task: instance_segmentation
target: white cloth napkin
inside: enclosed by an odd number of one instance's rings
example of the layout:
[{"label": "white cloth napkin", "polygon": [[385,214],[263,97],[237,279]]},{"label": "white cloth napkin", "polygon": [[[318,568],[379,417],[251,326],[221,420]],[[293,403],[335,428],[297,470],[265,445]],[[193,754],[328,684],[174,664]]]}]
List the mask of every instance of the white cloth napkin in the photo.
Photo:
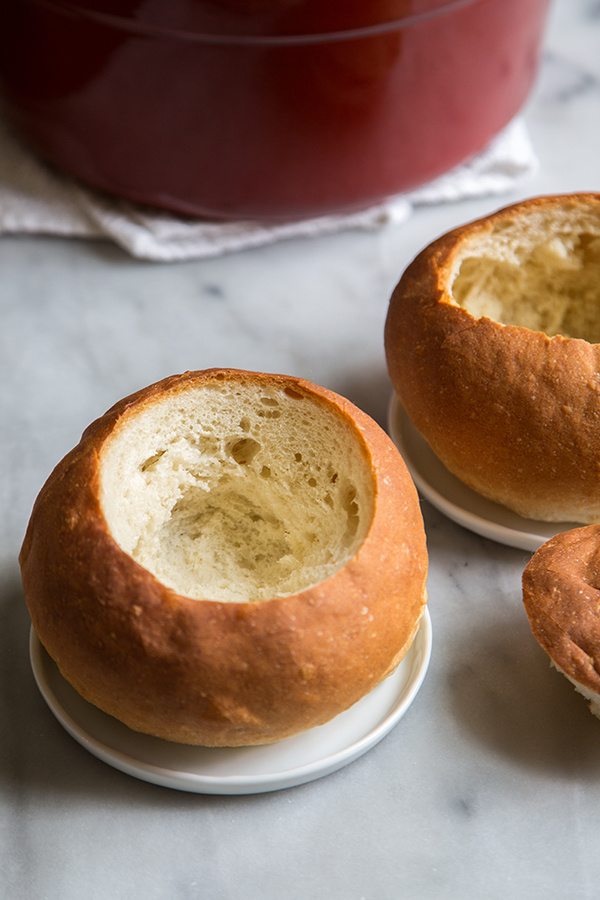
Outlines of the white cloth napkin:
[{"label": "white cloth napkin", "polygon": [[481,154],[427,185],[356,213],[326,216],[287,224],[264,225],[249,221],[224,223],[184,219],[147,209],[94,192],[59,174],[39,160],[0,119],[0,233],[38,233],[86,238],[110,239],[135,257],[159,262],[211,257],[237,250],[263,245],[285,238],[325,234],[348,229],[374,229],[391,222],[398,223],[408,219],[413,207],[507,192],[537,169],[537,160],[523,122],[518,119],[512,122]]}]

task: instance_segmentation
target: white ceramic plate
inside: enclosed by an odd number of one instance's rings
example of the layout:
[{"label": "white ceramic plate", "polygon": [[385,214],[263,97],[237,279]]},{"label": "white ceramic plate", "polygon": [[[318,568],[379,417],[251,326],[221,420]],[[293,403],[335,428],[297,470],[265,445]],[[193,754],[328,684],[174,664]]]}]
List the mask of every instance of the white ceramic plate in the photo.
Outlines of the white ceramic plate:
[{"label": "white ceramic plate", "polygon": [[175,789],[208,794],[250,794],[284,789],[328,775],[358,758],[382,739],[398,722],[412,703],[422,683],[429,664],[432,640],[431,620],[426,610],[413,645],[395,672],[358,703],[328,723],[272,745],[237,749],[209,749],[176,744],[134,732],[82,699],[63,678],[32,630],[30,637],[30,656],[34,676],[43,697],[59,722],[88,751],[110,765],[139,779]]},{"label": "white ceramic plate", "polygon": [[556,523],[525,519],[500,505],[486,499],[469,488],[447,470],[412,424],[396,396],[392,395],[388,412],[388,431],[399,449],[419,490],[428,501],[451,519],[466,528],[494,541],[521,549],[534,551],[556,534],[578,526],[574,523]]}]

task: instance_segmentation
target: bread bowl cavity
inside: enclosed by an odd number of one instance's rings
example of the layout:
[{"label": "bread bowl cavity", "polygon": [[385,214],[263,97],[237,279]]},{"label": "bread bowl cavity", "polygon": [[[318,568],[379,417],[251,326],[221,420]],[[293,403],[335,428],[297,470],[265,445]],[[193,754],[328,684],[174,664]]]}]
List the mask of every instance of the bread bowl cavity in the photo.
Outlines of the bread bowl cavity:
[{"label": "bread bowl cavity", "polygon": [[492,221],[490,229],[473,230],[466,238],[455,258],[449,287],[453,301],[477,318],[484,316],[502,324],[518,326],[547,334],[584,339],[592,343],[600,343],[600,207],[570,204],[566,199],[563,205],[535,206],[522,210],[518,216],[505,216]]},{"label": "bread bowl cavity", "polygon": [[186,597],[228,601],[254,601],[293,594],[329,577],[353,556],[365,536],[372,517],[373,483],[363,442],[349,423],[318,399],[291,387],[217,380],[180,394],[170,395],[126,418],[104,447],[101,459],[101,501],[106,521],[119,546],[166,585]]}]

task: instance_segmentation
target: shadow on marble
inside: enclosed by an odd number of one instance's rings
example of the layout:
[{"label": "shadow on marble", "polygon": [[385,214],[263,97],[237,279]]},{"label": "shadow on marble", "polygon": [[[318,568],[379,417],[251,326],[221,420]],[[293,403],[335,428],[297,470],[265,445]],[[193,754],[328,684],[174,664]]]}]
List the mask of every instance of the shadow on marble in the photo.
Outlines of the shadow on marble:
[{"label": "shadow on marble", "polygon": [[500,567],[518,567],[521,572],[533,554],[528,551],[506,545],[480,535],[451,520],[421,496],[421,506],[427,537],[429,553],[439,565],[452,566],[463,560],[477,568],[491,562]]},{"label": "shadow on marble", "polygon": [[128,252],[108,239],[98,238],[91,239],[86,238],[79,240],[79,250],[85,252],[87,256],[96,258],[111,264],[138,262],[141,268],[147,264],[141,260],[134,260]]},{"label": "shadow on marble", "polygon": [[465,632],[464,654],[449,669],[446,685],[449,707],[460,724],[471,736],[497,755],[507,758],[517,765],[575,780],[584,775],[600,779],[600,722],[589,713],[586,702],[559,673],[550,667],[547,657],[532,637],[524,612],[505,610],[510,616],[499,621],[497,616],[475,624]]},{"label": "shadow on marble", "polygon": [[53,252],[60,254],[63,248],[68,253],[72,252],[71,248],[75,242],[82,258],[100,259],[111,264],[115,264],[131,262],[137,262],[141,267],[149,265],[146,261],[134,259],[123,249],[109,240],[101,238],[81,238],[77,237],[45,234],[39,235],[23,234],[2,235],[2,246],[9,252],[11,243],[15,246],[22,245],[34,248],[37,246],[33,242],[38,237],[49,244],[53,244]]},{"label": "shadow on marble", "polygon": [[335,377],[328,382],[328,387],[345,397],[369,415],[387,431],[387,411],[392,389],[387,373],[384,361],[381,366],[371,367],[363,371],[352,368],[347,372],[342,371]]}]

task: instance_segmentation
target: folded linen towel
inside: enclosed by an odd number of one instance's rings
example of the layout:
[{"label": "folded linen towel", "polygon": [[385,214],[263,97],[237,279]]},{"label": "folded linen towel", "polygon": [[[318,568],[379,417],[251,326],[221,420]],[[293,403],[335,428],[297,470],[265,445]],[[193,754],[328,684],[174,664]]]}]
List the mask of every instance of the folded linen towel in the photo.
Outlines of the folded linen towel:
[{"label": "folded linen towel", "polygon": [[297,222],[269,225],[248,221],[226,223],[187,219],[137,206],[88,189],[44,164],[14,134],[5,122],[0,121],[0,233],[32,233],[112,240],[133,256],[147,260],[170,261],[211,257],[237,250],[264,245],[284,238],[321,235],[349,229],[376,229],[389,222],[398,223],[408,219],[414,207],[506,192],[537,169],[537,160],[522,119],[516,119],[480,154],[429,184],[360,211],[341,215],[330,215]]}]

